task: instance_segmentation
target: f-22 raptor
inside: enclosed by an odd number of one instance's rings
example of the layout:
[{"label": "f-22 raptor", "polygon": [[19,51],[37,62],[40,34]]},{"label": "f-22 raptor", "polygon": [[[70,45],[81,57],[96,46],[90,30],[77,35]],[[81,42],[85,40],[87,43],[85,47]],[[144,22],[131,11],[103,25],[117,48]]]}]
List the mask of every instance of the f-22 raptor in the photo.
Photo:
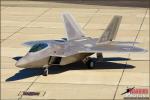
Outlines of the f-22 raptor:
[{"label": "f-22 raptor", "polygon": [[133,45],[127,45],[130,44],[134,44],[134,42],[124,42],[114,41],[115,38],[120,24],[121,22],[122,16],[117,16],[119,15],[114,16],[112,20],[108,26],[104,31],[104,32],[100,38],[96,38],[86,37],[81,29],[81,28],[76,22],[72,15],[68,13],[63,13],[62,16],[64,23],[66,31],[67,37],[59,40],[47,40],[33,41],[29,41],[25,43],[24,44],[28,46],[32,46],[28,53],[16,62],[16,66],[22,68],[38,68],[42,67],[43,69],[43,75],[46,76],[48,75],[48,67],[52,67],[52,65],[65,65],[77,62],[78,61],[83,61],[88,67],[89,68],[94,68],[96,61],[91,59],[90,56],[94,54],[98,55],[97,56],[97,59],[102,59],[103,57],[102,53],[105,52],[128,52],[144,52],[145,50],[141,48],[137,47]]}]

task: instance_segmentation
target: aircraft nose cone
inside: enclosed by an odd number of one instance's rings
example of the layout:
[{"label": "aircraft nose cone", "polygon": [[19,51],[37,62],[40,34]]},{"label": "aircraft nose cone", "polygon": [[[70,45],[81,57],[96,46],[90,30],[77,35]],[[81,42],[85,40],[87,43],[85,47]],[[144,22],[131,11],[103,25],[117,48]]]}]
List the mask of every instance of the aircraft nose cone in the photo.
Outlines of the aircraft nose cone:
[{"label": "aircraft nose cone", "polygon": [[15,65],[16,65],[16,67],[22,68],[26,66],[27,64],[25,59],[22,58],[18,61],[17,61]]}]

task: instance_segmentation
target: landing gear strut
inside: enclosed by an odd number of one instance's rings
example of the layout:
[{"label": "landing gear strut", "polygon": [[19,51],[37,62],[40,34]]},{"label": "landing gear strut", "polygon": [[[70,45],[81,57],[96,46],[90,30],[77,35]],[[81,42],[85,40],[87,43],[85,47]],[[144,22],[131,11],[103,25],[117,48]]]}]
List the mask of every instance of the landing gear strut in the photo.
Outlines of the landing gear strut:
[{"label": "landing gear strut", "polygon": [[43,76],[47,76],[48,74],[48,65],[46,65],[45,67],[44,65]]}]

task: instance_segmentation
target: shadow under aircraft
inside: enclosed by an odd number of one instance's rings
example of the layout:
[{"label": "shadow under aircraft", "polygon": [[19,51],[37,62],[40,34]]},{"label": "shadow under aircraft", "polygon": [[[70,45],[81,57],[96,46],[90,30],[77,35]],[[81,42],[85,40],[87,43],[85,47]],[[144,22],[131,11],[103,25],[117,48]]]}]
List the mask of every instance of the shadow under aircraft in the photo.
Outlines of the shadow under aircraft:
[{"label": "shadow under aircraft", "polygon": [[[127,58],[115,57],[110,57],[108,58],[104,58],[102,62],[97,62],[94,69],[88,69],[86,65],[84,63],[80,62],[73,63],[68,65],[62,66],[57,66],[59,65],[55,66],[55,65],[48,68],[49,72],[48,70],[49,74],[57,74],[65,72],[71,70],[92,70],[90,71],[95,70],[108,70],[112,69],[110,70],[114,69],[112,70],[119,69],[132,69],[136,67],[131,65],[125,64],[124,64],[113,62],[105,62],[108,61],[124,61],[131,60]],[[28,78],[35,76],[37,76],[42,75],[43,69],[41,68],[26,68],[19,71],[19,72],[5,80],[8,81],[15,81]],[[14,57],[17,58],[21,58],[19,57]],[[95,60],[97,59],[92,58]]]}]

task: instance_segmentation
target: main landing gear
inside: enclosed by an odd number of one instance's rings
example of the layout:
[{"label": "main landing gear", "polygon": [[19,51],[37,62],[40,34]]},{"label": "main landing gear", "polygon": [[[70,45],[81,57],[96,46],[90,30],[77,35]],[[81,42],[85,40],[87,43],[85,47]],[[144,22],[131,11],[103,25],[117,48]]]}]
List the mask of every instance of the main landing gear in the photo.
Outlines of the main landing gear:
[{"label": "main landing gear", "polygon": [[96,61],[95,61],[89,57],[86,58],[82,61],[87,65],[88,69],[93,69],[95,67]]}]

